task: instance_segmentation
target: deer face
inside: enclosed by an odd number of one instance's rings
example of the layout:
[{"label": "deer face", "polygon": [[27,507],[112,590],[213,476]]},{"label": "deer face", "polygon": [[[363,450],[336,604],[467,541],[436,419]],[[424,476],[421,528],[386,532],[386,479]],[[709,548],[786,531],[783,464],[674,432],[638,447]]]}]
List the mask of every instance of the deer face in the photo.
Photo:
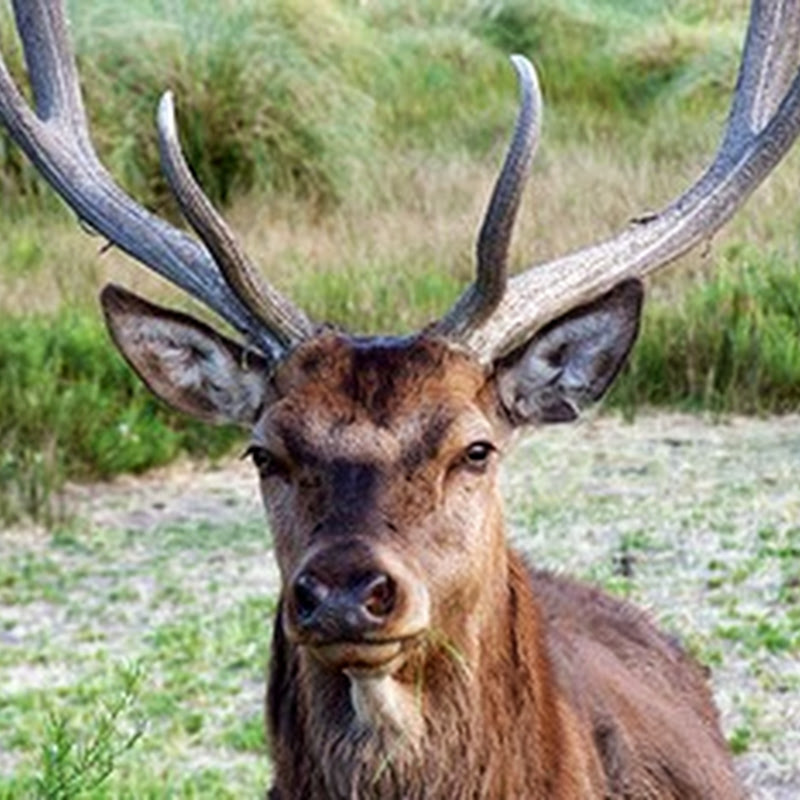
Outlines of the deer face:
[{"label": "deer face", "polygon": [[450,631],[472,615],[486,589],[483,571],[503,557],[499,499],[495,488],[498,456],[507,438],[509,426],[501,420],[486,370],[468,356],[432,340],[357,340],[326,334],[299,348],[279,370],[274,380],[279,399],[266,410],[254,428],[251,452],[258,466],[284,585],[283,624],[287,635],[332,668],[381,669],[398,660],[405,649],[432,631]]},{"label": "deer face", "polygon": [[571,420],[583,402],[599,398],[613,379],[636,336],[642,289],[636,281],[623,283],[601,299],[561,317],[519,349],[490,366],[442,339],[422,335],[404,339],[356,338],[328,331],[317,334],[294,349],[275,369],[196,320],[156,307],[117,287],[104,290],[103,302],[113,339],[147,384],[175,407],[208,421],[235,421],[251,429],[250,453],[258,469],[283,583],[281,623],[287,636],[325,668],[353,673],[385,673],[402,664],[404,654],[421,641],[442,637],[466,657],[474,650],[492,595],[506,585],[505,552],[497,478],[498,461],[516,425]]}]

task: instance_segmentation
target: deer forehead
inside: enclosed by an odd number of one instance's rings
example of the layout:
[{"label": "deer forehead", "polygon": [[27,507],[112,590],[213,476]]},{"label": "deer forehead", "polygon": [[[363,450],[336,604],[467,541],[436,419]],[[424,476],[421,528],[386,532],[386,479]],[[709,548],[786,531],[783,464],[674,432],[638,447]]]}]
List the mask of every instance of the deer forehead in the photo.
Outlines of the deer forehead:
[{"label": "deer forehead", "polygon": [[270,407],[255,430],[256,438],[282,450],[300,462],[310,462],[343,459],[381,464],[398,464],[412,470],[439,453],[469,441],[491,437],[496,423],[493,399],[485,368],[470,356],[438,340],[421,337],[405,338],[352,338],[327,332],[300,346],[279,369],[274,379],[280,400]]}]

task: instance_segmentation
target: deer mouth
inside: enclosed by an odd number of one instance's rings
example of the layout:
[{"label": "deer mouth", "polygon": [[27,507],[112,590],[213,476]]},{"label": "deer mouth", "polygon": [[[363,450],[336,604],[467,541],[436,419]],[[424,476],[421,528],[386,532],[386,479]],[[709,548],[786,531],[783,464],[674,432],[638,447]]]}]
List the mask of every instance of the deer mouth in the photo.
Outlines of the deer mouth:
[{"label": "deer mouth", "polygon": [[417,644],[422,636],[418,634],[399,638],[375,640],[339,641],[305,645],[310,655],[327,668],[344,672],[350,677],[373,676],[393,673],[404,663],[409,653]]}]

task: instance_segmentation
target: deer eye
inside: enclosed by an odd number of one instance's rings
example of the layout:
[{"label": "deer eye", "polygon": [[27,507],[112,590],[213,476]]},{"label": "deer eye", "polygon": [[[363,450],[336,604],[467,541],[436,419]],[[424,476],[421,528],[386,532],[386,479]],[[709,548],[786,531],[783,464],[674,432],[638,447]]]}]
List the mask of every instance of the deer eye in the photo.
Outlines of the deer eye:
[{"label": "deer eye", "polygon": [[287,465],[266,448],[256,445],[250,445],[241,458],[250,458],[258,471],[261,478],[264,479],[275,476],[285,476],[288,471]]},{"label": "deer eye", "polygon": [[487,441],[477,441],[469,445],[466,449],[464,455],[464,462],[467,466],[476,471],[484,471],[488,465],[491,456],[495,449],[494,445]]}]

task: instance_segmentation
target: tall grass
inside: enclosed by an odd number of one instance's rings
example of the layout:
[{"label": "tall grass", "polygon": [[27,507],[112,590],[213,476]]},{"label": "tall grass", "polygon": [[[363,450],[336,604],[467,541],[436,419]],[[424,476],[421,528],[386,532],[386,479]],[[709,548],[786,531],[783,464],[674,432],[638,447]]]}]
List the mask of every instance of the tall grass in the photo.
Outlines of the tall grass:
[{"label": "tall grass", "polygon": [[[682,108],[717,106],[720,86],[731,85],[744,9],[707,2],[553,2],[424,0],[418,3],[354,3],[341,0],[210,1],[133,0],[123,5],[109,0],[72,0],[69,6],[81,75],[96,142],[111,170],[138,196],[150,203],[164,203],[166,193],[158,171],[153,119],[158,97],[166,88],[175,91],[184,144],[195,172],[212,198],[226,204],[239,193],[254,190],[294,194],[328,206],[366,188],[371,195],[380,181],[380,167],[402,147],[449,154],[463,149],[475,155],[484,153],[506,129],[503,114],[514,106],[505,54],[515,50],[534,57],[544,78],[547,100],[558,116],[569,109],[569,121],[558,134],[584,135],[591,124],[632,131],[652,106],[680,98]],[[19,153],[0,134],[0,180],[5,204],[42,191]],[[23,73],[7,3],[0,6],[0,43],[17,77]]]},{"label": "tall grass", "polygon": [[696,410],[705,409],[719,412],[762,413],[796,412],[800,407],[800,264],[773,253],[762,254],[752,247],[729,246],[716,273],[704,277],[676,303],[655,301],[645,315],[641,339],[634,351],[630,368],[616,389],[614,399],[623,406],[662,405]]},{"label": "tall grass", "polygon": [[[185,151],[199,179],[214,200],[227,204],[236,193],[256,188],[294,193],[323,205],[339,198],[354,175],[369,158],[373,134],[370,118],[371,101],[346,77],[347,62],[329,58],[332,52],[355,53],[365,45],[351,30],[334,2],[223,2],[137,0],[129,3],[77,0],[70,5],[74,41],[96,144],[108,166],[133,193],[148,203],[164,202],[166,191],[159,175],[154,129],[155,110],[160,94],[167,89],[175,91]],[[0,171],[11,196],[31,195],[39,185],[4,138],[0,148]],[[4,6],[0,29],[4,52],[13,52],[10,15]],[[19,58],[11,58],[14,73],[21,75]]]}]

